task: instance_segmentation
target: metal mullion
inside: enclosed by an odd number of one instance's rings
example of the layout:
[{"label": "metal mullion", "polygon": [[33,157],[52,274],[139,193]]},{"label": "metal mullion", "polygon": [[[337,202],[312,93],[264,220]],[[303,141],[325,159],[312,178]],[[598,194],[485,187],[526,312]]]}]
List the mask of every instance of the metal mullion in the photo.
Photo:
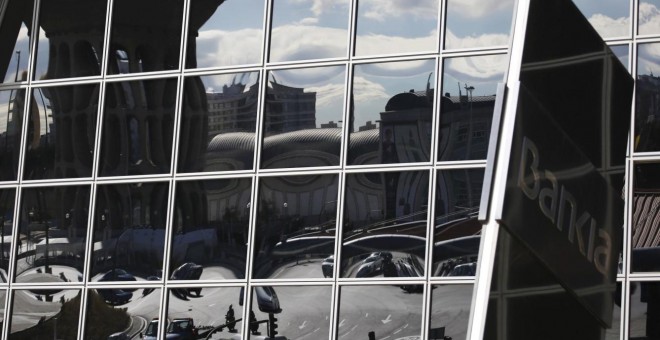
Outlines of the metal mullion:
[{"label": "metal mullion", "polygon": [[246,172],[234,173],[230,172],[214,173],[200,173],[189,175],[175,176],[175,180],[178,182],[183,182],[203,180],[226,179],[240,179],[251,178],[255,175],[251,172]]},{"label": "metal mullion", "polygon": [[506,51],[509,47],[506,45],[498,45],[494,46],[478,47],[468,48],[464,48],[448,49],[442,52],[444,54],[468,54],[470,55],[492,54],[497,51]]},{"label": "metal mullion", "polygon": [[88,284],[91,271],[91,262],[93,262],[94,248],[94,226],[97,190],[96,189],[96,183],[92,183],[90,190],[90,204],[88,216],[86,241],[82,283],[83,283],[80,312],[79,318],[80,322],[79,329],[79,339],[83,339],[85,330],[87,312],[87,300],[89,293]]},{"label": "metal mullion", "polygon": [[640,37],[636,37],[635,40],[636,42],[641,43],[655,43],[660,42],[660,37],[656,36],[642,36]]},{"label": "metal mullion", "polygon": [[122,176],[100,177],[96,178],[96,182],[100,184],[114,184],[137,183],[160,182],[166,182],[173,177],[169,174],[151,174],[149,175],[144,175]]},{"label": "metal mullion", "polygon": [[284,175],[287,176],[292,176],[313,175],[336,175],[342,172],[340,170],[335,168],[333,169],[324,169],[316,170],[314,169],[308,170],[305,168],[294,169],[297,171],[276,171],[262,172],[259,174],[261,178],[275,177],[279,177]]},{"label": "metal mullion", "polygon": [[19,185],[23,182],[23,171],[25,155],[26,152],[27,134],[29,123],[29,114],[31,111],[32,102],[31,98],[32,94],[32,88],[29,87],[25,89],[25,100],[22,114],[21,123],[21,130],[19,152],[19,160],[17,168],[17,178],[16,180]]},{"label": "metal mullion", "polygon": [[343,115],[342,117],[343,121],[341,130],[342,132],[340,155],[340,160],[339,164],[342,171],[345,171],[347,164],[350,141],[352,131],[349,131],[350,121],[353,113],[351,109],[353,105],[351,105],[353,98],[352,92],[353,86],[353,80],[354,68],[351,62],[345,65],[346,69],[345,72],[346,74],[345,79]]},{"label": "metal mullion", "polygon": [[270,64],[265,67],[268,71],[287,70],[297,70],[301,69],[318,67],[339,66],[344,66],[348,62],[344,59],[338,59],[336,60],[332,60],[316,62],[311,62],[307,60],[296,62],[297,63],[283,62]]},{"label": "metal mullion", "polygon": [[95,135],[95,139],[93,155],[92,172],[92,178],[95,179],[98,177],[98,171],[100,160],[101,149],[102,139],[103,123],[105,112],[106,84],[104,81],[99,84],[99,101],[97,109],[97,117]]},{"label": "metal mullion", "polygon": [[190,0],[182,0],[183,6],[181,27],[181,34],[179,54],[179,63],[178,72],[181,73],[185,68],[187,48],[188,34],[188,22],[190,10]]},{"label": "metal mullion", "polygon": [[183,113],[183,98],[184,94],[185,78],[179,74],[177,81],[177,95],[175,103],[175,107],[173,127],[172,148],[171,155],[170,172],[170,176],[173,177],[175,176],[178,170],[178,161],[180,141],[179,142],[180,134],[181,124]]},{"label": "metal mullion", "polygon": [[624,190],[624,223],[623,234],[622,257],[623,264],[622,273],[624,278],[628,281],[628,276],[631,271],[631,258],[632,246],[631,248],[632,240],[633,220],[634,212],[633,208],[634,188],[634,181],[633,177],[634,169],[634,163],[628,156],[626,159],[626,168],[624,174],[624,183],[626,183]]},{"label": "metal mullion", "polygon": [[48,185],[48,186],[55,185],[53,186],[70,185],[74,185],[83,182],[88,184],[93,181],[93,177],[81,177],[79,178],[54,178],[50,179],[28,180],[24,180],[21,185],[30,187]]},{"label": "metal mullion", "polygon": [[[429,204],[427,211],[427,231],[426,238],[425,261],[425,278],[423,302],[422,317],[422,333],[421,335],[422,339],[428,338],[428,330],[430,327],[430,319],[432,312],[432,283],[430,283],[430,278],[432,277],[433,259],[434,235],[435,231],[435,204]],[[437,198],[436,186],[438,169],[432,168],[429,177],[429,183],[428,202],[434,202]],[[431,159],[435,159],[434,158],[431,154]],[[436,99],[433,104],[437,103]],[[436,135],[433,132],[433,137]]]},{"label": "metal mullion", "polygon": [[[334,256],[334,260],[332,282],[330,308],[329,338],[333,340],[336,336],[336,326],[339,313],[339,300],[340,292],[337,284],[340,273],[340,267],[341,249],[343,241],[342,237],[343,233],[343,220],[345,183],[345,173],[338,173],[337,184],[338,182],[336,213]],[[344,126],[343,130],[346,131],[345,124],[343,124]]]},{"label": "metal mullion", "polygon": [[373,280],[357,279],[352,278],[350,279],[341,279],[337,280],[337,286],[382,286],[405,285],[423,285],[428,281],[422,280],[404,280],[398,279],[384,280],[380,278],[376,280],[372,279]]},{"label": "metal mullion", "polygon": [[321,286],[330,287],[334,284],[332,280],[319,281],[315,281],[302,279],[251,279],[249,284],[256,286],[262,286],[283,287],[288,286],[288,287],[311,286]]},{"label": "metal mullion", "polygon": [[435,59],[438,53],[429,52],[422,54],[413,54],[391,55],[381,55],[383,56],[375,55],[377,56],[372,55],[363,57],[355,57],[351,60],[354,65],[369,64],[379,63],[394,62],[411,61],[430,60]]},{"label": "metal mullion", "polygon": [[16,183],[0,183],[0,190],[9,189],[18,189]]},{"label": "metal mullion", "polygon": [[338,164],[337,166],[330,166],[308,167],[285,168],[263,169],[259,169],[259,174],[262,175],[291,174],[297,173],[301,175],[313,173],[324,172],[337,172],[341,170],[341,168]]},{"label": "metal mullion", "polygon": [[637,0],[629,0],[629,12],[631,20],[630,21],[630,25],[629,27],[632,39],[636,39],[638,31],[638,11],[639,1]]},{"label": "metal mullion", "polygon": [[76,289],[83,289],[83,284],[79,282],[33,282],[31,283],[13,283],[13,288],[18,290],[19,289],[23,290],[42,289],[69,289],[67,290]]},{"label": "metal mullion", "polygon": [[261,166],[261,152],[263,145],[262,141],[263,139],[263,127],[265,119],[264,119],[266,112],[266,106],[268,85],[268,80],[269,72],[261,69],[259,77],[260,80],[257,107],[257,114],[256,116],[254,140],[253,169],[256,175],[259,174]]},{"label": "metal mullion", "polygon": [[358,9],[359,7],[358,0],[350,0],[349,17],[348,38],[348,42],[347,55],[349,60],[353,60],[355,56],[356,45],[357,41],[357,31]]},{"label": "metal mullion", "polygon": [[[252,276],[252,270],[254,259],[254,248],[255,240],[257,215],[258,205],[256,204],[258,200],[258,188],[259,182],[257,176],[252,177],[252,182],[250,206],[250,215],[248,227],[248,239],[249,241],[247,249],[246,259],[244,291],[244,307],[243,316],[248,317],[252,304],[252,286],[251,282]],[[244,322],[242,326],[243,332],[246,336],[250,334],[249,331],[249,322]]]},{"label": "metal mullion", "polygon": [[467,284],[474,285],[475,283],[475,279],[473,276],[472,278],[468,277],[457,277],[454,279],[450,279],[447,277],[436,277],[429,280],[431,285],[456,285]]},{"label": "metal mullion", "polygon": [[89,76],[85,77],[79,77],[61,78],[53,79],[35,80],[30,84],[34,87],[38,87],[42,88],[60,86],[64,85],[68,85],[89,84],[98,83],[102,80],[102,76]]},{"label": "metal mullion", "polygon": [[249,65],[239,65],[231,67],[215,67],[203,68],[187,69],[183,71],[184,77],[201,76],[213,75],[234,74],[239,73],[258,72],[263,68],[259,65],[255,64],[251,64]]},{"label": "metal mullion", "polygon": [[27,78],[26,80],[27,84],[31,84],[34,76],[33,74],[36,67],[36,57],[38,45],[39,29],[39,11],[41,3],[41,0],[34,0],[33,4],[34,4],[31,27],[30,28],[32,33],[29,39],[30,40],[29,53],[27,67]]},{"label": "metal mullion", "polygon": [[488,49],[484,48],[476,49],[454,50],[447,50],[442,52],[443,58],[458,57],[469,57],[487,55],[508,55],[511,51],[506,47],[500,47]]},{"label": "metal mullion", "polygon": [[0,83],[0,91],[6,91],[23,89],[27,89],[28,87],[29,86],[25,83],[8,83],[4,84]]},{"label": "metal mullion", "polygon": [[642,280],[655,280],[660,281],[660,272],[638,272],[634,273],[629,273],[627,277],[628,280],[637,280],[635,281]]},{"label": "metal mullion", "polygon": [[274,0],[265,0],[265,3],[263,15],[262,36],[262,44],[260,65],[264,66],[269,63],[270,55],[270,45],[272,26],[272,9]]},{"label": "metal mullion", "polygon": [[[169,257],[171,249],[172,239],[171,241],[172,233],[172,227],[174,211],[175,185],[176,184],[172,178],[169,180],[167,214],[164,233],[163,261],[162,270],[163,275],[161,287],[160,312],[160,320],[167,320],[169,297],[169,284],[168,284],[170,272],[169,267]],[[164,338],[165,326],[162,322],[159,325],[160,338]]]},{"label": "metal mullion", "polygon": [[90,185],[93,183],[92,180],[85,180],[83,181],[57,181],[47,182],[43,181],[37,182],[29,182],[21,184],[21,188],[33,188],[56,187],[61,187],[81,185]]},{"label": "metal mullion", "polygon": [[[440,128],[440,100],[438,94],[433,96],[431,123],[431,143],[429,151],[429,160],[432,164],[438,163],[437,146],[439,142]],[[436,65],[435,66],[434,89],[434,94],[442,93],[442,81],[443,69],[442,58],[436,55],[435,61]]]},{"label": "metal mullion", "polygon": [[626,303],[628,292],[629,291],[625,279],[617,280],[617,284],[621,284],[622,289],[621,290],[620,302],[621,301],[620,309],[620,313],[619,320],[620,320],[619,327],[619,339],[625,339],[627,334],[626,311]]},{"label": "metal mullion", "polygon": [[7,274],[7,286],[1,288],[6,289],[6,295],[4,306],[5,316],[5,320],[9,320],[10,322],[3,322],[3,329],[0,329],[0,336],[4,339],[8,339],[9,332],[11,324],[11,301],[13,300],[13,274],[18,251],[17,249],[17,240],[19,236],[19,221],[17,216],[20,216],[21,187],[15,187],[15,198],[13,216],[14,216],[12,226],[12,240],[10,248],[10,257]]},{"label": "metal mullion", "polygon": [[[631,158],[633,158],[635,163],[638,164],[645,164],[657,162],[660,158],[660,152],[656,151],[651,151],[653,152],[634,152]],[[634,120],[635,112],[635,104],[633,101],[633,109],[631,115]]]},{"label": "metal mullion", "polygon": [[428,331],[430,327],[431,307],[431,298],[432,290],[430,284],[429,286],[428,281],[423,285],[421,318],[421,323],[420,327],[421,335],[421,339],[428,339]]},{"label": "metal mullion", "polygon": [[438,170],[442,170],[473,169],[484,169],[488,166],[486,161],[470,162],[466,162],[460,161],[458,162],[445,162],[436,164],[434,168]]},{"label": "metal mullion", "polygon": [[102,48],[101,65],[101,78],[106,79],[108,72],[107,73],[109,59],[110,43],[111,32],[114,0],[107,0],[106,15],[106,19],[105,23],[103,44]]},{"label": "metal mullion", "polygon": [[348,174],[353,173],[373,173],[384,172],[407,171],[419,171],[428,170],[432,168],[431,164],[417,165],[413,163],[407,163],[411,165],[407,165],[392,164],[378,165],[373,166],[371,165],[357,167],[351,166],[345,169],[344,172]]},{"label": "metal mullion", "polygon": [[176,78],[181,73],[178,71],[174,71],[170,70],[168,71],[157,71],[153,72],[133,73],[111,75],[107,75],[104,80],[108,83],[113,83],[135,81],[155,80],[162,79],[172,79]]},{"label": "metal mullion", "polygon": [[438,53],[443,53],[445,45],[446,25],[446,16],[447,0],[439,0],[439,9],[438,14],[439,18],[438,29]]}]

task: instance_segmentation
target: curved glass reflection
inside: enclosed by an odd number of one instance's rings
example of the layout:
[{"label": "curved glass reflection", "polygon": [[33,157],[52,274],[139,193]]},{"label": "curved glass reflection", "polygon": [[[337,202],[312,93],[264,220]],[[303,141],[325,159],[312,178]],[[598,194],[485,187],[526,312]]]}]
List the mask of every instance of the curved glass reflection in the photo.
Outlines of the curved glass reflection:
[{"label": "curved glass reflection", "polygon": [[630,287],[628,292],[630,297],[629,326],[629,335],[631,340],[636,339],[660,339],[660,282],[651,282],[631,282]]},{"label": "curved glass reflection", "polygon": [[34,88],[32,94],[32,105],[28,127],[24,165],[23,178],[29,180],[59,178],[91,177],[96,131],[99,90],[99,84]]},{"label": "curved glass reflection", "polygon": [[172,70],[178,69],[182,31],[183,9],[184,11],[183,0],[144,0],[140,1],[126,0],[114,0],[113,5],[107,70],[107,74],[120,74]]},{"label": "curved glass reflection", "polygon": [[111,288],[87,289],[86,319],[84,330],[84,339],[137,339],[156,340],[158,335],[161,292],[161,288],[144,288],[123,287],[119,288]]},{"label": "curved glass reflection", "polygon": [[338,186],[337,175],[310,175],[308,176],[264,177],[260,179],[257,221],[254,251],[253,278],[310,278],[333,277],[333,272]]},{"label": "curved glass reflection", "polygon": [[253,169],[255,137],[259,90],[259,76],[257,72],[215,75],[200,77],[189,77],[185,79],[181,124],[179,140],[178,172],[197,172],[243,170]]},{"label": "curved glass reflection", "polygon": [[176,78],[107,83],[101,143],[99,171],[99,176],[115,176],[169,173],[171,164],[177,84]]},{"label": "curved glass reflection", "polygon": [[[354,66],[353,81],[353,90],[349,126],[349,143],[347,164],[352,165],[421,162],[429,162],[431,138],[434,88],[433,90],[435,63],[432,59],[372,64],[362,64]],[[404,92],[399,91],[410,88]]]},{"label": "curved glass reflection", "polygon": [[163,259],[169,188],[168,182],[149,182],[144,183],[97,185],[96,204],[93,226],[93,252],[91,258],[90,277],[91,281],[106,281],[127,282],[148,280],[153,281],[162,281]]},{"label": "curved glass reflection", "polygon": [[30,48],[32,36],[31,31],[34,0],[14,0],[8,2],[0,24],[0,31],[2,34],[0,37],[0,79],[2,83],[9,83],[22,81],[26,81]]},{"label": "curved glass reflection", "polygon": [[630,65],[629,56],[630,58],[630,49],[628,44],[624,44],[626,45],[611,45],[609,46],[612,51],[622,64],[626,67],[629,72],[631,72]]},{"label": "curved glass reflection", "polygon": [[631,247],[631,272],[660,272],[660,240],[658,237],[660,234],[660,223],[658,223],[657,217],[660,213],[657,206],[660,202],[660,194],[658,194],[658,188],[660,188],[660,164],[656,163],[650,163],[646,164],[635,164],[634,171],[633,211]]},{"label": "curved glass reflection", "polygon": [[190,12],[188,22],[188,34],[186,64],[186,68],[201,68],[250,64],[260,63],[263,34],[263,16],[265,0],[257,0],[226,1],[222,0],[192,0],[190,4]]},{"label": "curved glass reflection", "polygon": [[[395,335],[397,339],[421,339],[421,333],[423,294],[409,294],[398,286],[372,285],[368,286],[341,286],[340,293],[337,333],[339,338],[362,339],[384,339]],[[423,292],[423,285],[411,285],[410,290]]]},{"label": "curved glass reflection", "polygon": [[182,181],[177,183],[176,191],[169,276],[171,280],[198,280],[241,279],[245,277],[245,264],[246,264],[252,181],[250,178],[195,181]]},{"label": "curved glass reflection", "polygon": [[17,179],[18,165],[20,150],[22,125],[24,108],[26,97],[26,90],[22,89],[14,89],[8,90],[0,91],[0,181],[12,181]]},{"label": "curved glass reflection", "polygon": [[34,283],[41,282],[55,284],[60,284],[66,282],[82,282],[82,274],[84,269],[90,192],[90,186],[56,186],[40,188],[26,188],[22,189],[17,255],[15,266],[15,283]]},{"label": "curved glass reflection", "polygon": [[508,46],[514,9],[515,0],[480,0],[474,1],[448,0],[446,11],[446,28],[444,40],[444,49],[451,49],[478,48],[497,46]]},{"label": "curved glass reflection", "polygon": [[341,264],[341,277],[424,277],[426,236],[428,211],[429,174],[427,171],[407,171],[401,172],[356,173],[346,175],[345,207],[343,226]]},{"label": "curved glass reflection", "polygon": [[446,170],[438,171],[436,182],[433,259],[432,276],[475,276],[476,271],[482,225],[477,219],[480,203],[484,174],[484,169],[467,169],[463,170]]},{"label": "curved glass reflection", "polygon": [[344,96],[345,66],[332,66],[327,67],[270,71],[265,105],[262,158],[261,167],[266,169],[322,166],[338,165],[341,145]]},{"label": "curved glass reflection", "polygon": [[[165,330],[165,339],[241,339],[243,320],[243,297],[244,287],[192,287],[190,288],[175,288],[169,290],[169,294],[167,314],[168,323]],[[186,290],[197,290],[201,292],[199,296],[181,299]]]},{"label": "curved glass reflection", "polygon": [[640,0],[638,6],[639,6],[638,17],[638,34],[642,35],[659,34],[660,32],[660,28],[658,24],[660,23],[660,3],[656,0]]},{"label": "curved glass reflection", "polygon": [[631,29],[630,20],[630,5],[629,1],[611,0],[574,0],[575,4],[596,30],[604,39],[616,37],[626,37],[630,36]]},{"label": "curved glass reflection", "polygon": [[660,99],[658,99],[660,95],[660,43],[638,44],[636,85],[635,96],[635,143],[634,148],[635,152],[656,151],[660,150]]},{"label": "curved glass reflection", "polygon": [[432,52],[437,50],[438,34],[437,28],[439,0],[418,1],[413,5],[405,1],[393,0],[359,0],[357,8],[357,31],[355,40],[355,56],[361,56],[400,53]]},{"label": "curved glass reflection", "polygon": [[472,298],[473,288],[473,284],[462,284],[458,285],[433,285],[431,295],[431,303],[429,335],[429,339],[466,339]]},{"label": "curved glass reflection", "polygon": [[82,0],[66,1],[48,0],[40,2],[39,26],[36,59],[33,75],[35,80],[76,77],[96,76],[101,74],[101,61],[103,54],[107,0]]},{"label": "curved glass reflection", "polygon": [[81,305],[81,290],[57,290],[37,289],[35,290],[14,290],[13,295],[11,321],[9,332],[9,339],[45,339],[49,338],[60,339],[76,339],[78,335],[79,316]]},{"label": "curved glass reflection", "polygon": [[269,61],[276,62],[344,57],[347,55],[348,37],[349,0],[322,3],[305,1],[273,1],[272,12]]},{"label": "curved glass reflection", "polygon": [[448,161],[486,159],[496,95],[497,84],[502,82],[507,65],[508,55],[491,55],[485,56],[450,58],[444,60],[443,85],[443,95],[440,99],[440,128],[438,136],[438,161]]},{"label": "curved glass reflection", "polygon": [[249,317],[251,338],[258,339],[328,339],[330,323],[332,286],[262,286],[252,288],[252,303]]},{"label": "curved glass reflection", "polygon": [[0,189],[0,269],[0,285],[6,285],[9,280],[7,276],[9,265],[12,258],[11,253],[13,227],[14,223],[14,213],[16,194],[16,189],[12,188],[8,188],[4,189]]}]

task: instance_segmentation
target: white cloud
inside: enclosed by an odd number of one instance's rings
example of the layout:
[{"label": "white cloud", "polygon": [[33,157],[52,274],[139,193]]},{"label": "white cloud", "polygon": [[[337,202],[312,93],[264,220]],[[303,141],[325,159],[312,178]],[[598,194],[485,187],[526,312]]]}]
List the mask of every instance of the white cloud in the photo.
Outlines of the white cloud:
[{"label": "white cloud", "polygon": [[321,86],[311,87],[306,88],[304,92],[317,92],[316,102],[318,107],[331,106],[343,105],[344,93],[345,90],[343,82],[342,84],[326,84]]},{"label": "white cloud", "polygon": [[312,17],[308,17],[300,20],[297,24],[302,25],[313,25],[318,24],[319,21],[318,18]]},{"label": "white cloud", "polygon": [[357,36],[356,51],[356,55],[373,55],[382,54],[405,53],[430,51],[431,52],[436,50],[437,42],[437,31],[433,30],[426,36],[413,38],[375,34],[361,35]]},{"label": "white cloud", "polygon": [[278,61],[329,58],[333,57],[341,57],[346,55],[347,43],[347,30],[334,28],[309,26],[285,25],[274,29],[271,36],[271,61]]},{"label": "white cloud", "polygon": [[653,4],[644,2],[639,4],[639,34],[652,34],[660,32],[660,9]]},{"label": "white cloud", "polygon": [[353,97],[356,104],[361,103],[369,103],[373,101],[378,100],[389,99],[391,96],[382,85],[371,81],[363,77],[355,76],[353,82]]},{"label": "white cloud", "polygon": [[501,46],[507,46],[509,43],[509,34],[484,34],[477,36],[457,37],[452,31],[448,30],[446,31],[445,42],[446,48],[457,49],[478,47]]},{"label": "white cloud", "polygon": [[360,6],[364,6],[365,9],[364,16],[370,19],[383,22],[388,18],[397,17],[406,17],[411,16],[415,18],[433,19],[437,18],[439,0],[434,0],[364,0],[360,2]]},{"label": "white cloud", "polygon": [[629,32],[630,19],[628,17],[612,18],[607,16],[603,14],[593,14],[588,20],[601,36],[605,38],[612,37],[616,37],[627,36]]},{"label": "white cloud", "polygon": [[448,15],[457,14],[465,18],[469,18],[474,19],[492,15],[493,12],[501,10],[507,10],[512,11],[513,9],[514,0],[448,0]]},{"label": "white cloud", "polygon": [[222,65],[255,64],[260,62],[260,58],[262,41],[262,31],[259,29],[244,29],[235,31],[209,30],[200,32],[197,38],[197,55],[198,67],[206,67]]},{"label": "white cloud", "polygon": [[660,75],[660,43],[651,43],[649,44],[645,44],[639,45],[639,51],[638,56],[639,60],[638,67],[638,74],[648,74],[652,73],[656,76]]},{"label": "white cloud", "polygon": [[452,58],[446,60],[444,71],[454,78],[459,79],[464,82],[476,83],[491,82],[499,82],[503,81],[503,74],[507,68],[508,55],[485,55],[487,56],[463,57]]},{"label": "white cloud", "polygon": [[312,2],[311,10],[315,16],[319,16],[326,12],[330,9],[334,7],[345,7],[349,4],[349,0],[290,0],[291,3],[303,4]]}]

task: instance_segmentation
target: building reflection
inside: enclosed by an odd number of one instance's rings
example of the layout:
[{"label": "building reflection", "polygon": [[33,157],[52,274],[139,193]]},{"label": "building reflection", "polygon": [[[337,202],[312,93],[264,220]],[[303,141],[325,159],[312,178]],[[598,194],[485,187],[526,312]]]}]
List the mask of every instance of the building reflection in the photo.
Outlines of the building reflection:
[{"label": "building reflection", "polygon": [[656,151],[660,150],[660,138],[657,137],[660,130],[660,76],[654,76],[652,73],[647,75],[639,75],[636,82],[635,113],[635,128],[636,132],[635,139],[635,151],[641,152],[648,151]]}]

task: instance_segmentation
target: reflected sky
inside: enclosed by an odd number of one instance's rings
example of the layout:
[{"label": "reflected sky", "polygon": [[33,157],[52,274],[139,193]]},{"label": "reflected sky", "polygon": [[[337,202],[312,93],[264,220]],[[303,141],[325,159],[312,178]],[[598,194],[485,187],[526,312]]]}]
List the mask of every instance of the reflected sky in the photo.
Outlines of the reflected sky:
[{"label": "reflected sky", "polygon": [[513,11],[514,0],[448,0],[446,24],[447,30],[445,36],[445,49],[453,49],[498,46],[508,45],[509,36]]},{"label": "reflected sky", "polygon": [[656,76],[660,75],[660,43],[652,43],[650,44],[642,44],[638,45],[638,63],[637,72],[639,76],[644,74],[648,75],[652,74]]},{"label": "reflected sky", "polygon": [[630,50],[629,45],[625,44],[627,45],[616,45],[610,46],[610,47],[615,55],[619,60],[626,68],[630,73],[630,67],[629,58],[630,54]]},{"label": "reflected sky", "polygon": [[638,23],[638,34],[642,35],[649,34],[656,34],[660,33],[660,0],[643,0],[639,2]]},{"label": "reflected sky", "polygon": [[269,61],[273,62],[342,57],[346,56],[348,35],[349,1],[345,0],[337,1],[301,0],[279,0],[273,2],[272,26]]},{"label": "reflected sky", "polygon": [[[212,9],[213,13],[205,23],[198,22],[209,15],[208,4],[203,0],[191,1],[188,43],[188,53],[186,67],[191,68],[197,67],[201,68],[208,67],[259,63],[261,59],[261,54],[263,35],[263,22],[264,0],[251,0],[229,1],[222,2],[220,6]],[[196,43],[196,56],[193,52],[193,43]],[[202,24],[196,35],[195,28]]]},{"label": "reflected sky", "polygon": [[408,53],[430,51],[435,51],[437,46],[438,0],[417,0],[413,6],[408,1],[394,0],[360,0],[358,4],[357,35],[356,40],[355,55],[360,56],[399,53]]},{"label": "reflected sky", "polygon": [[28,35],[29,27],[31,24],[33,8],[33,1],[11,1],[5,11],[0,30],[15,33],[0,38],[0,47],[5,51],[14,51],[9,53],[4,53],[0,59],[2,62],[7,63],[7,68],[2,82],[6,83],[23,80],[27,80],[27,69],[30,37]]},{"label": "reflected sky", "polygon": [[474,96],[479,96],[494,95],[496,92],[497,84],[504,81],[504,73],[506,69],[508,60],[508,55],[489,55],[487,56],[464,57],[444,59],[444,71],[442,80],[443,84],[443,94],[448,92],[452,95],[459,95],[459,87],[462,94],[466,96],[466,90],[463,88],[467,85],[475,87],[471,94]]},{"label": "reflected sky", "polygon": [[630,2],[625,0],[574,0],[575,4],[603,38],[621,37],[630,35]]}]

